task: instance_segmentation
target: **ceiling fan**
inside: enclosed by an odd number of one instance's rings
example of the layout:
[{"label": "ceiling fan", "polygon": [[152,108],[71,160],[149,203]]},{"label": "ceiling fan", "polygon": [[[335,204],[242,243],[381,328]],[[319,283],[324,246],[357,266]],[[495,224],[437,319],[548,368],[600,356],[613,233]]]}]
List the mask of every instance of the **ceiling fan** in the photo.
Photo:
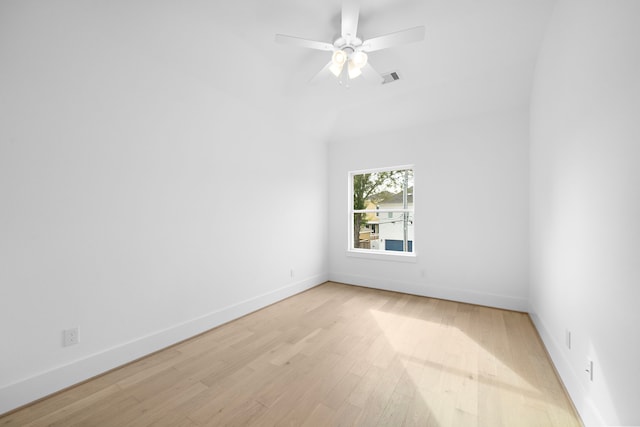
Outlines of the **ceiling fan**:
[{"label": "ceiling fan", "polygon": [[400,45],[423,40],[425,35],[425,26],[419,26],[365,40],[364,41],[357,36],[359,13],[359,4],[353,0],[345,0],[342,5],[341,22],[341,35],[333,43],[323,42],[285,35],[277,33],[275,38],[278,43],[291,45],[325,51],[332,52],[331,60],[310,82],[314,82],[329,74],[335,76],[342,84],[342,77],[345,71],[346,64],[346,74],[349,80],[355,79],[361,75],[370,82],[380,84],[385,79],[368,62],[368,53]]}]

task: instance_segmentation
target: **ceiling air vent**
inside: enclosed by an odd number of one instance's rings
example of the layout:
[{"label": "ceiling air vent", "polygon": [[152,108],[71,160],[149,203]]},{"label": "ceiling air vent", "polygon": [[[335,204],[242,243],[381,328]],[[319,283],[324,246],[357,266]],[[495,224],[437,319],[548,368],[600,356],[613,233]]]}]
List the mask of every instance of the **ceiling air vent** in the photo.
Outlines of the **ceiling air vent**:
[{"label": "ceiling air vent", "polygon": [[383,84],[386,84],[394,82],[400,79],[400,77],[397,71],[392,72],[388,73],[382,75],[383,79]]}]

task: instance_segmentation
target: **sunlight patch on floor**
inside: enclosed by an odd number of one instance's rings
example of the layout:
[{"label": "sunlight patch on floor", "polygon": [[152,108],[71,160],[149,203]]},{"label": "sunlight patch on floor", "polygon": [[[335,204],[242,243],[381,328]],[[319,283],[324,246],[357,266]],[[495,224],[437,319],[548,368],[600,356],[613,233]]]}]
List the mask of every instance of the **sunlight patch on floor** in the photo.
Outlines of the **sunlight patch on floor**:
[{"label": "sunlight patch on floor", "polygon": [[[543,401],[545,397],[543,392],[536,387],[502,360],[499,355],[493,354],[457,327],[378,310],[370,310],[371,314],[394,352],[403,365],[405,370],[425,404],[429,405],[430,409],[440,425],[466,424],[463,417],[473,417],[477,420],[479,407],[497,396],[504,406],[521,404],[524,397],[537,401]],[[502,357],[510,357],[509,350],[501,347]]]}]

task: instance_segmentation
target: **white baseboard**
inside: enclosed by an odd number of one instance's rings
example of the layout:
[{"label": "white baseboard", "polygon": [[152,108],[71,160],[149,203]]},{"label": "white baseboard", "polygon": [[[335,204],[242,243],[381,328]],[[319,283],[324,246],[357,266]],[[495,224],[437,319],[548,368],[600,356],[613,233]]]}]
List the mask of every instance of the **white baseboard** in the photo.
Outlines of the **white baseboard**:
[{"label": "white baseboard", "polygon": [[561,379],[581,418],[586,427],[598,427],[606,425],[595,405],[580,382],[579,378],[576,372],[574,371],[561,350],[561,346],[555,341],[539,316],[531,309],[529,315],[543,342]]},{"label": "white baseboard", "polygon": [[529,307],[527,299],[509,296],[477,292],[442,286],[395,281],[386,279],[381,279],[372,277],[341,273],[330,273],[329,280],[342,283],[379,289],[405,293],[415,295],[461,302],[506,309],[516,311],[527,312]]},{"label": "white baseboard", "polygon": [[316,286],[328,280],[328,274],[321,274],[287,285],[275,290],[220,309],[202,316],[140,338],[83,358],[70,363],[5,386],[0,388],[0,415],[8,412],[130,362],[194,336],[296,294]]}]

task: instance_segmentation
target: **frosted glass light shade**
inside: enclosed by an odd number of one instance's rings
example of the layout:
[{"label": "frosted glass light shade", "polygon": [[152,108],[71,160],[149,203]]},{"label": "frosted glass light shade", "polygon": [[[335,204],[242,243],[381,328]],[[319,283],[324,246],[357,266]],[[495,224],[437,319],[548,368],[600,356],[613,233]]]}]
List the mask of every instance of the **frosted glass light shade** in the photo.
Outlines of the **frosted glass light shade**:
[{"label": "frosted glass light shade", "polygon": [[367,64],[368,56],[365,52],[360,51],[353,53],[351,60],[356,67],[360,69],[366,65]]},{"label": "frosted glass light shade", "polygon": [[339,77],[348,58],[347,54],[341,50],[336,50],[332,56],[332,63],[329,69],[336,77]]},{"label": "frosted glass light shade", "polygon": [[350,79],[354,79],[356,78],[362,74],[361,69],[361,68],[356,65],[354,61],[355,60],[350,60],[348,64],[348,75]]}]

